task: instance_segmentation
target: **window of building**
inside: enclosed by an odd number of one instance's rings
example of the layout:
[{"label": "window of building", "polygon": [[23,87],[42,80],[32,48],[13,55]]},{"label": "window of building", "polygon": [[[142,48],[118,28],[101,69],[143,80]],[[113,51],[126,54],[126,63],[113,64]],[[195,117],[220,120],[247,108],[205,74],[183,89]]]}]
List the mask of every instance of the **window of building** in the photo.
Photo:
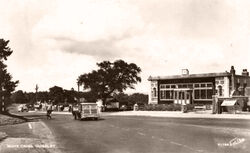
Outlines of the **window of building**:
[{"label": "window of building", "polygon": [[209,83],[208,82],[207,87],[212,87],[212,85],[213,84]]},{"label": "window of building", "polygon": [[157,93],[156,88],[153,88],[153,96],[151,97],[157,97]]},{"label": "window of building", "polygon": [[196,99],[200,99],[200,90],[194,90],[194,98]]},{"label": "window of building", "polygon": [[193,84],[188,84],[188,88],[193,88]]},{"label": "window of building", "polygon": [[219,96],[222,96],[222,86],[218,86],[218,92]]},{"label": "window of building", "polygon": [[206,87],[206,84],[203,83],[202,85],[201,83],[201,87]]},{"label": "window of building", "polygon": [[206,89],[202,89],[201,91],[200,89],[200,95],[201,93],[200,98],[202,99],[206,99]]},{"label": "window of building", "polygon": [[183,84],[183,88],[187,88],[187,84]]},{"label": "window of building", "polygon": [[212,99],[213,91],[212,89],[208,89],[207,92],[207,99]]},{"label": "window of building", "polygon": [[200,87],[200,84],[196,84],[194,85],[196,88]]}]

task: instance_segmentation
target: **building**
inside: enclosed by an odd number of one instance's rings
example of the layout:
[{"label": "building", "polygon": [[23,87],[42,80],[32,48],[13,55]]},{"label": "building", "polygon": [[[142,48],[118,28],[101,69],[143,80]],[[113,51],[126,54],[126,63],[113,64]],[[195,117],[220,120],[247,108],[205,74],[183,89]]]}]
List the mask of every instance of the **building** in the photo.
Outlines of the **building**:
[{"label": "building", "polygon": [[181,75],[163,76],[149,77],[150,85],[149,104],[172,104],[170,103],[179,104],[183,104],[206,105],[212,105],[214,96],[227,98],[235,96],[250,96],[250,81],[249,72],[244,68],[241,75],[237,75],[233,66],[232,65],[230,72],[213,73],[195,74],[189,74],[189,71],[187,69],[183,69]]}]

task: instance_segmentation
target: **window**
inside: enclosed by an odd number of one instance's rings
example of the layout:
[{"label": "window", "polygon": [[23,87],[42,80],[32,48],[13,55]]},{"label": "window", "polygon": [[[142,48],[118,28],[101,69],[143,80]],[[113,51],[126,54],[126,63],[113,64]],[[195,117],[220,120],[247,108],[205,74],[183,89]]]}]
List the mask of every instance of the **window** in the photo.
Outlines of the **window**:
[{"label": "window", "polygon": [[187,88],[187,84],[183,84],[183,88]]},{"label": "window", "polygon": [[173,99],[174,95],[174,91],[172,89],[170,92],[170,99]]},{"label": "window", "polygon": [[160,91],[160,97],[161,99],[165,99],[165,95],[164,91]]},{"label": "window", "polygon": [[206,84],[201,84],[201,87],[206,87]]},{"label": "window", "polygon": [[207,87],[212,87],[212,85],[213,84],[209,83],[208,82]]},{"label": "window", "polygon": [[218,86],[218,90],[219,96],[222,96],[222,86]]},{"label": "window", "polygon": [[208,89],[207,92],[207,99],[212,99],[213,91],[212,89]]},{"label": "window", "polygon": [[176,88],[176,86],[175,85],[171,85],[171,88]]},{"label": "window", "polygon": [[157,97],[157,95],[156,88],[153,88],[153,97]]},{"label": "window", "polygon": [[168,89],[166,92],[166,99],[171,99],[170,96],[170,91]]},{"label": "window", "polygon": [[200,99],[200,90],[194,90],[194,98],[196,99]]},{"label": "window", "polygon": [[200,95],[201,93],[200,98],[202,99],[206,99],[206,89],[202,89],[201,91],[200,89]]},{"label": "window", "polygon": [[200,84],[195,84],[194,86],[197,88],[198,87],[200,87]]}]

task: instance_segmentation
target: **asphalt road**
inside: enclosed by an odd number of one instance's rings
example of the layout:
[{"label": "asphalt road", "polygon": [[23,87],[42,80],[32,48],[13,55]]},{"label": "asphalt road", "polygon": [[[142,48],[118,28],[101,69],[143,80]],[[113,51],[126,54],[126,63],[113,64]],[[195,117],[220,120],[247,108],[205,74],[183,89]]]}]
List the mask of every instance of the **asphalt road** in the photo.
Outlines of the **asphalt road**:
[{"label": "asphalt road", "polygon": [[106,116],[98,121],[81,121],[73,120],[72,116],[66,115],[55,115],[53,120],[46,120],[44,121],[52,131],[56,139],[61,146],[62,151],[76,153],[80,152],[89,153],[164,153],[193,153],[197,152],[204,153],[231,153],[239,152],[237,153],[246,153],[250,151],[250,129],[250,120],[235,120],[201,119],[187,119],[165,118],[135,117],[112,117]]},{"label": "asphalt road", "polygon": [[97,121],[82,121],[74,120],[71,115],[53,115],[53,120],[47,120],[42,116],[38,116],[48,127],[52,132],[57,143],[57,147],[63,152],[72,153],[164,153],[236,153],[246,153],[250,152],[250,129],[250,120],[220,119],[193,119],[163,118],[141,117],[129,117],[103,116],[101,120]]}]

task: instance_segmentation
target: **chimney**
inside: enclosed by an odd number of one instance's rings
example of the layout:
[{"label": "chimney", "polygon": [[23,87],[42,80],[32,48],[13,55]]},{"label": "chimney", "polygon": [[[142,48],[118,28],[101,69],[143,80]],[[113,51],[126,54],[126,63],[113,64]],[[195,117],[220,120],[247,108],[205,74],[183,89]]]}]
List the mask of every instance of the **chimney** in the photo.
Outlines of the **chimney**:
[{"label": "chimney", "polygon": [[234,75],[235,75],[235,71],[234,66],[231,66],[231,68],[230,73]]},{"label": "chimney", "polygon": [[189,70],[187,69],[182,69],[182,75],[189,75]]},{"label": "chimney", "polygon": [[235,76],[235,71],[234,66],[231,66],[231,71],[230,69],[231,76],[231,80],[232,90],[235,90],[236,83]]},{"label": "chimney", "polygon": [[243,69],[242,74],[242,76],[249,76],[249,71],[248,73],[247,69]]}]

